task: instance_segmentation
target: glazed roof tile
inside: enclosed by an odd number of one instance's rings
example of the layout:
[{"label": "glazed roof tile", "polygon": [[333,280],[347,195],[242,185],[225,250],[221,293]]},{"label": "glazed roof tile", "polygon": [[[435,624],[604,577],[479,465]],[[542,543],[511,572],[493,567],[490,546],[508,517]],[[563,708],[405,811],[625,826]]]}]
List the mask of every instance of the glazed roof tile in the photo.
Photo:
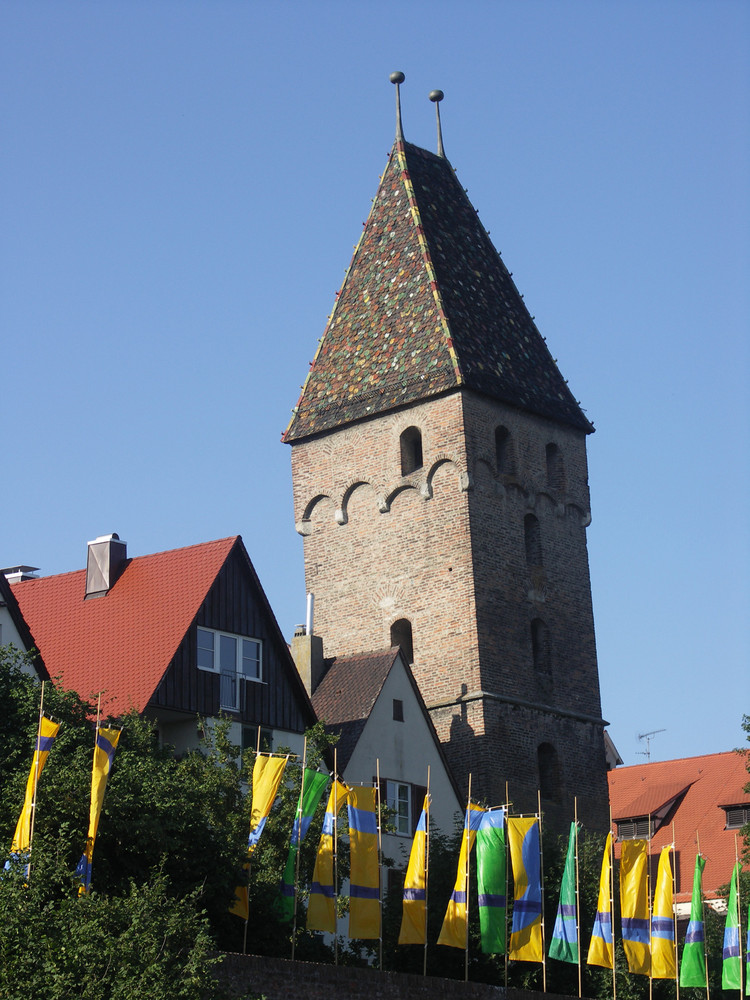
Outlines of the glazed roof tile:
[{"label": "glazed roof tile", "polygon": [[[654,814],[671,800],[676,800],[651,838],[650,854],[657,857],[661,848],[673,842],[679,858],[676,902],[689,902],[691,893],[694,862],[698,847],[707,860],[702,882],[706,898],[715,897],[717,888],[729,881],[735,858],[735,829],[725,829],[726,815],[722,806],[750,804],[750,793],[743,790],[748,783],[747,752],[730,752],[616,768],[608,772],[610,803],[614,819],[634,819]],[[614,849],[619,858],[619,842]]]},{"label": "glazed roof tile", "polygon": [[235,544],[242,544],[239,535],[203,544],[129,559],[107,595],[85,600],[86,570],[20,582],[11,588],[53,680],[59,679],[65,688],[75,690],[84,698],[96,699],[101,692],[103,713],[117,716],[132,708],[142,712],[148,704],[215,579]]},{"label": "glazed roof tile", "polygon": [[296,440],[461,387],[465,387],[589,432],[593,429],[563,379],[510,276],[447,159],[397,139],[372,207],[284,440]]}]

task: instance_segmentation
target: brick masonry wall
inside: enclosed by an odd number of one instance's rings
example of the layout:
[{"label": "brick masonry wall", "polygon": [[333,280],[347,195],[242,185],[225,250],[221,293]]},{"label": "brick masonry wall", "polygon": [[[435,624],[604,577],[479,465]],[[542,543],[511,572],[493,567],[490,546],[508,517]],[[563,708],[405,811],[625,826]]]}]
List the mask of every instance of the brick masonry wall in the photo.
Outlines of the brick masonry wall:
[{"label": "brick masonry wall", "polygon": [[[414,654],[413,670],[460,788],[472,770],[474,791],[494,804],[504,800],[507,780],[514,804],[528,812],[536,803],[538,746],[549,742],[558,756],[559,787],[545,807],[553,817],[571,810],[574,794],[589,825],[607,827],[607,792],[599,690],[585,528],[590,518],[584,433],[470,393],[456,392],[292,445],[295,521],[305,540],[306,585],[316,596],[315,631],[323,637],[326,655],[366,652],[390,646],[390,626],[401,617],[412,623]],[[412,425],[422,433],[423,467],[407,477],[401,476],[400,434]],[[538,519],[542,553],[541,566],[527,566],[523,519],[530,514]],[[534,618],[545,623],[549,667],[535,670],[530,632]],[[508,429],[508,467],[499,470],[495,452],[495,430],[500,425]],[[549,483],[545,448],[556,444],[564,472]]]},{"label": "brick masonry wall", "polygon": [[329,1000],[334,997],[343,1000],[411,1000],[442,998],[446,1000],[501,1000],[556,1000],[555,994],[509,989],[492,985],[387,972],[370,969],[325,965],[228,953],[217,970],[217,978],[225,985],[232,1000],[263,996],[268,1000]]}]

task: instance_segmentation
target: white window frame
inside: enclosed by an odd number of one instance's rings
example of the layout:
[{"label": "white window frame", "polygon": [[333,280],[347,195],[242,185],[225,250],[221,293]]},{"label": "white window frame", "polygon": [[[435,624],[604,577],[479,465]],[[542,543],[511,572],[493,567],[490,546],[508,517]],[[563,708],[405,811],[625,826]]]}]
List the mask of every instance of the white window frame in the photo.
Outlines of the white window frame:
[{"label": "white window frame", "polygon": [[[412,785],[406,782],[386,779],[386,803],[393,812],[393,822],[396,828],[395,835],[405,837],[412,837]],[[399,809],[399,803],[404,801],[400,794],[400,790],[405,790],[406,814],[404,815]]]},{"label": "white window frame", "polygon": [[[220,674],[220,708],[231,711],[241,711],[241,681],[263,683],[263,641],[253,637],[197,626],[197,665],[199,670]],[[235,640],[235,662],[233,671],[221,669],[220,648],[222,638]],[[208,651],[208,644],[201,645],[201,639],[207,636],[212,636],[210,666],[208,662],[201,663],[201,650]],[[242,669],[246,658],[257,664],[257,677],[246,673]],[[257,657],[245,657],[243,643],[254,643],[257,647]]]}]

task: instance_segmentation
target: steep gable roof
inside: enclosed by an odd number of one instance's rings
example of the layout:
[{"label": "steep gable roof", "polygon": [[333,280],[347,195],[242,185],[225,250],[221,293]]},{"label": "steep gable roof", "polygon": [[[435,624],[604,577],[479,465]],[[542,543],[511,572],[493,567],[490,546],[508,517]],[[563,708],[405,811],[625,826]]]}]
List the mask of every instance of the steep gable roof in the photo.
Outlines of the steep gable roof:
[{"label": "steep gable roof", "polygon": [[[699,844],[701,852],[707,859],[703,878],[704,896],[715,897],[717,887],[728,882],[735,859],[735,830],[725,828],[726,817],[722,806],[750,803],[750,794],[744,791],[748,778],[746,752],[730,752],[616,768],[608,772],[611,810],[614,821],[653,816],[670,806],[651,841],[650,854],[658,854],[662,847],[673,842],[680,858],[677,902],[686,902],[690,898],[694,860]],[[619,857],[619,844],[615,851]]]},{"label": "steep gable roof", "polygon": [[[13,624],[24,646],[25,652],[36,648],[36,643],[18,604],[16,597],[10,584],[6,577],[0,572],[0,602],[5,604]],[[42,657],[37,650],[33,655],[32,662],[37,675],[40,680],[49,679],[49,675]]]},{"label": "steep gable roof", "polygon": [[593,430],[562,377],[509,274],[446,159],[399,139],[394,146],[365,227],[284,439],[289,442],[462,387],[466,387],[588,432]]},{"label": "steep gable roof", "polygon": [[86,698],[96,698],[101,691],[103,711],[114,716],[133,708],[142,713],[151,698],[220,570],[235,545],[243,545],[239,535],[212,542],[130,559],[109,592],[101,597],[85,600],[86,570],[20,582],[12,589],[52,678]]}]

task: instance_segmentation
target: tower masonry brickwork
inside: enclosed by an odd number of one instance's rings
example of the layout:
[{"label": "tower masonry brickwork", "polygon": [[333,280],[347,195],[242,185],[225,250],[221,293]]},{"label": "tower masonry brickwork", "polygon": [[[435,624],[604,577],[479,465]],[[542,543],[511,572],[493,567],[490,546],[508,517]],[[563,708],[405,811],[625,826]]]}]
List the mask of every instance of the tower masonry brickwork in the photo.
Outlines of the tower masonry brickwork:
[{"label": "tower masonry brickwork", "polygon": [[295,523],[304,540],[306,586],[316,598],[316,632],[324,638],[326,656],[355,654],[399,644],[406,653],[460,787],[465,788],[472,773],[472,795],[494,805],[510,798],[516,811],[535,811],[539,793],[545,814],[560,827],[571,818],[574,795],[583,821],[604,829],[608,823],[606,771],[586,539],[590,513],[585,436],[593,429],[571,395],[509,276],[446,160],[398,139],[285,439],[291,444]]}]

